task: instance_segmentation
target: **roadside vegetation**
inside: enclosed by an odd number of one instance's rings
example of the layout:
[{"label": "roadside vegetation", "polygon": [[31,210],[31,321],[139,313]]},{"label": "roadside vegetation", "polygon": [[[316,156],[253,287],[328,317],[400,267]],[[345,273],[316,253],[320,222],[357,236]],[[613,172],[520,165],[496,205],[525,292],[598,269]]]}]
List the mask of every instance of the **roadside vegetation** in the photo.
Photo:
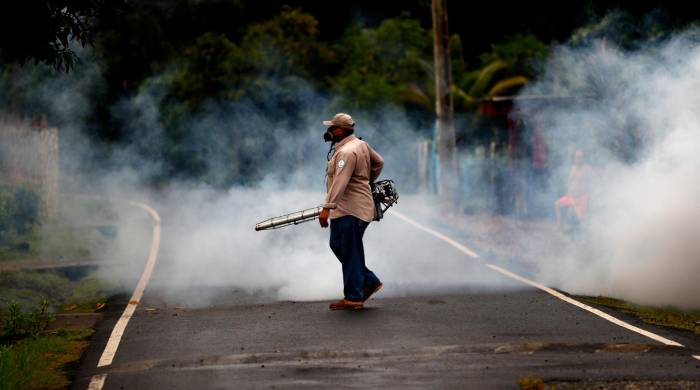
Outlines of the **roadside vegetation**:
[{"label": "roadside vegetation", "polygon": [[70,383],[70,378],[64,369],[66,365],[77,362],[88,343],[88,339],[94,332],[89,329],[77,331],[70,331],[60,330],[23,338],[15,343],[0,345],[0,381],[3,389],[11,390],[18,389],[59,389],[66,388]]},{"label": "roadside vegetation", "polygon": [[93,332],[89,326],[65,329],[57,318],[68,313],[89,313],[98,311],[105,306],[112,289],[107,283],[92,274],[98,254],[106,248],[116,235],[116,216],[104,200],[75,197],[63,197],[59,203],[59,209],[54,217],[41,219],[38,198],[29,190],[2,186],[0,190],[0,293],[0,389],[63,389],[70,384],[70,367],[78,362]]},{"label": "roadside vegetation", "polygon": [[0,334],[0,387],[7,390],[22,389],[57,389],[66,388],[70,383],[70,378],[65,370],[65,366],[78,361],[88,343],[87,339],[93,333],[92,329],[66,330],[49,328],[56,316],[50,312],[49,299],[43,298],[36,306],[29,310],[25,310],[17,303],[10,304],[8,308],[2,312],[2,326]]},{"label": "roadside vegetation", "polygon": [[645,323],[692,332],[697,335],[700,334],[700,310],[685,310],[674,307],[657,307],[638,305],[614,298],[599,296],[595,297],[589,296],[578,296],[577,298],[587,303],[602,306],[635,316]]},{"label": "roadside vegetation", "polygon": [[0,270],[8,269],[7,261],[37,260],[54,262],[84,260],[89,258],[109,243],[116,233],[114,226],[116,216],[104,202],[96,199],[86,199],[64,196],[59,201],[59,209],[55,217],[46,219],[40,221],[38,196],[28,189],[0,185]]}]

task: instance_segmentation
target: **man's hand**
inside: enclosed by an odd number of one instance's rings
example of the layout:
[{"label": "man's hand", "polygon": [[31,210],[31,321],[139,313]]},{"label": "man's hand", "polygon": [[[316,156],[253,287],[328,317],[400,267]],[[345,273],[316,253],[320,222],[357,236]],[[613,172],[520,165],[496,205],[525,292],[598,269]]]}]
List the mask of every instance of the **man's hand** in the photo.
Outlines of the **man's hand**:
[{"label": "man's hand", "polygon": [[325,228],[329,226],[328,220],[329,218],[330,213],[330,209],[326,208],[323,208],[320,214],[319,219],[319,220],[321,227]]}]

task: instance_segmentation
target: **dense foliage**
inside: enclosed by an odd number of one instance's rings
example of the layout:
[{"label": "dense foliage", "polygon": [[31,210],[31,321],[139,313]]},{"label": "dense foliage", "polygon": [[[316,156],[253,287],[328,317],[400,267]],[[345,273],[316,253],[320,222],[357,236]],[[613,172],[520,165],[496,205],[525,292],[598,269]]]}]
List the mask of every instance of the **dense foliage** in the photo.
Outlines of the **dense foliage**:
[{"label": "dense foliage", "polygon": [[0,243],[15,235],[25,234],[32,226],[38,222],[39,216],[39,199],[35,192],[24,188],[4,187],[0,187]]},{"label": "dense foliage", "polygon": [[[278,145],[268,132],[283,136],[282,130],[300,130],[309,118],[320,111],[348,111],[379,119],[388,112],[407,119],[412,131],[430,138],[434,121],[433,52],[429,1],[417,0],[400,3],[360,1],[344,10],[328,1],[207,1],[87,2],[80,0],[53,0],[46,2],[31,1],[10,11],[23,20],[45,21],[42,28],[17,41],[4,34],[0,54],[5,62],[0,79],[0,104],[6,112],[48,113],[50,122],[62,128],[77,128],[98,142],[84,154],[101,161],[120,145],[129,144],[135,155],[127,159],[149,167],[163,178],[193,177],[219,186],[261,178],[256,160]],[[450,1],[451,53],[459,142],[468,144],[486,137],[476,131],[480,99],[515,94],[536,75],[540,64],[547,57],[550,43],[567,39],[576,27],[575,39],[585,41],[605,30],[606,20],[597,17],[606,13],[609,5],[594,5],[580,0],[564,11],[537,4],[517,5],[506,9],[489,3],[476,6]],[[621,40],[639,39],[644,31],[656,38],[684,20],[669,16],[644,20],[638,33],[618,34]],[[211,163],[226,164],[230,173],[225,177],[212,177]],[[641,2],[633,7],[632,14],[646,13],[651,5]],[[53,70],[73,67],[71,75],[59,75]],[[49,66],[16,66],[32,60]],[[683,15],[672,9],[667,15]],[[86,50],[80,46],[93,42]]]}]

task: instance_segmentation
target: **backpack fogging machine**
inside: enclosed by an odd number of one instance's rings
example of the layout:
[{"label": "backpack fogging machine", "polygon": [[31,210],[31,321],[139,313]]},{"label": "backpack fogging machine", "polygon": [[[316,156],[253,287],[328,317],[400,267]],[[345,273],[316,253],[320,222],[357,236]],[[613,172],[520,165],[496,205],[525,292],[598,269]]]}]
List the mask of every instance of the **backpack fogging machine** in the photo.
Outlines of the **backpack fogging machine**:
[{"label": "backpack fogging machine", "polygon": [[[380,221],[387,209],[397,203],[399,196],[393,181],[391,180],[383,180],[370,184],[375,208],[375,214],[374,221]],[[295,225],[317,219],[323,208],[319,206],[268,219],[258,223],[254,226],[256,231],[275,229],[291,225]]]}]

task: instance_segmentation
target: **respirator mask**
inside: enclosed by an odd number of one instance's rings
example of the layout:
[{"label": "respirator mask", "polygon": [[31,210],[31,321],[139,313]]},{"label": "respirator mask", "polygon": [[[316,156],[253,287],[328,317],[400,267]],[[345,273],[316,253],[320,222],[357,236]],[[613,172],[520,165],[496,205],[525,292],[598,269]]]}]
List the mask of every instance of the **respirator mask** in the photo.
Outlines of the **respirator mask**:
[{"label": "respirator mask", "polygon": [[[332,126],[327,128],[327,129],[323,136],[325,142],[331,142],[331,143],[327,157],[329,161],[335,150],[335,145],[339,140],[337,136],[333,134],[333,128],[338,126]],[[350,128],[341,128],[343,131],[343,136],[347,136],[354,133],[354,129]],[[341,140],[344,137],[340,137]]]},{"label": "respirator mask", "polygon": [[333,142],[333,136],[332,131],[333,127],[329,127],[323,135],[323,138],[325,142]]},{"label": "respirator mask", "polygon": [[[334,143],[339,141],[339,140],[333,133],[333,128],[338,126],[331,126],[330,128],[329,126],[323,136],[325,142],[330,142]],[[354,133],[354,130],[351,128],[341,128],[343,131],[343,136],[347,136]]]}]

